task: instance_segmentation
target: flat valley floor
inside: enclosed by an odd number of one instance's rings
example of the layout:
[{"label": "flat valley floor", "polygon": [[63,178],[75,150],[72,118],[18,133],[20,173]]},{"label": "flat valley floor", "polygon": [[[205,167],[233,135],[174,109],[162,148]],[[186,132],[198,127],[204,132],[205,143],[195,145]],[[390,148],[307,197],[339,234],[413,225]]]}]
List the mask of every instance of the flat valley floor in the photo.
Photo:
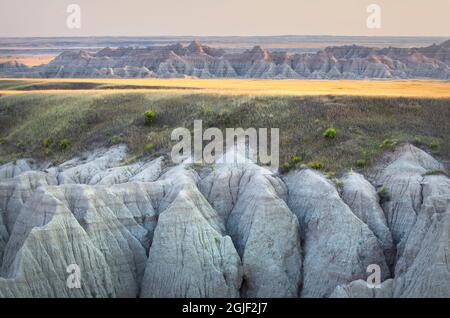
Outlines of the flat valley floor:
[{"label": "flat valley floor", "polygon": [[113,93],[118,91],[123,92],[138,91],[153,92],[151,91],[166,92],[198,93],[213,94],[238,95],[269,96],[313,96],[328,95],[351,96],[407,97],[422,98],[450,98],[450,81],[416,80],[397,80],[393,81],[353,80],[262,80],[240,79],[5,79],[0,79],[0,94],[35,93],[59,93],[76,92],[81,93],[92,90]]}]

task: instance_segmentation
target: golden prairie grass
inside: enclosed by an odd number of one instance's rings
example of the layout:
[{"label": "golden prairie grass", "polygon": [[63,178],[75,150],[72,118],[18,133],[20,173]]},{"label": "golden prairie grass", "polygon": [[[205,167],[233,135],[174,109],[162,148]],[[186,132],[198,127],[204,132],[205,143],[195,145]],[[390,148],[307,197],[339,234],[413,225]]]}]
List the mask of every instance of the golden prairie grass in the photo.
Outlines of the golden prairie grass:
[{"label": "golden prairie grass", "polygon": [[[0,94],[22,94],[32,92],[36,89],[24,89],[28,84],[35,88],[40,85],[39,92],[51,94],[66,93],[84,93],[93,89],[103,93],[113,93],[117,91],[125,93],[140,91],[151,93],[152,92],[201,94],[241,95],[262,96],[314,96],[321,95],[352,96],[438,98],[450,98],[450,81],[406,80],[386,81],[382,80],[378,81],[332,80],[261,80],[239,79],[28,79],[24,80],[10,79],[0,79]],[[87,84],[94,86],[88,89],[82,87]]]}]

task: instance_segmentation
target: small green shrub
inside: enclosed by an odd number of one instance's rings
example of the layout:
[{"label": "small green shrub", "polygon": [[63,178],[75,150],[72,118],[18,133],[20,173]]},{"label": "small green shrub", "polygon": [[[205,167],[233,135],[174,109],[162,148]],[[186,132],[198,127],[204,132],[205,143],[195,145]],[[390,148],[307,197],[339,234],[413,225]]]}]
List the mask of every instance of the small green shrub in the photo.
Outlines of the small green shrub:
[{"label": "small green shrub", "polygon": [[155,115],[153,111],[147,111],[144,113],[145,117],[145,122],[144,120],[145,125],[150,126],[153,121]]},{"label": "small green shrub", "polygon": [[378,195],[380,199],[380,203],[382,203],[386,202],[390,200],[390,196],[386,188],[384,187],[380,187],[377,191]]},{"label": "small green shrub", "polygon": [[397,144],[397,141],[393,139],[387,138],[381,143],[379,147],[382,148],[387,148],[393,150]]},{"label": "small green shrub", "polygon": [[330,178],[334,177],[336,173],[331,171],[329,171],[325,173],[325,177],[330,179]]},{"label": "small green shrub", "polygon": [[300,162],[301,162],[302,158],[299,156],[296,155],[292,156],[290,160],[292,162],[290,163],[296,164]]},{"label": "small green shrub", "polygon": [[307,165],[309,167],[316,170],[320,170],[323,169],[323,164],[321,162],[315,161],[310,161],[312,162],[308,162]]},{"label": "small green shrub", "polygon": [[360,159],[356,160],[356,165],[359,167],[364,167],[366,163],[366,160],[364,159]]},{"label": "small green shrub", "polygon": [[59,147],[61,150],[65,150],[69,148],[71,144],[70,140],[66,138],[65,138],[61,140],[60,139],[59,146]]},{"label": "small green shrub", "polygon": [[144,148],[146,153],[150,154],[152,153],[154,149],[154,145],[150,143],[149,143],[147,144],[146,144]]},{"label": "small green shrub", "polygon": [[26,149],[26,147],[24,143],[22,142],[18,142],[17,141],[16,146],[20,151],[25,151]]},{"label": "small green shrub", "polygon": [[282,164],[279,168],[279,172],[283,174],[284,173],[288,173],[291,168],[291,164],[290,166],[289,162],[286,162]]},{"label": "small green shrub", "polygon": [[422,144],[422,138],[419,136],[415,136],[414,139],[414,141],[413,141],[415,145],[419,145]]},{"label": "small green shrub", "polygon": [[430,141],[428,145],[431,150],[433,154],[438,154],[440,151],[440,144],[439,140],[434,139]]},{"label": "small green shrub", "polygon": [[49,138],[45,138],[42,142],[44,148],[49,148],[51,143],[51,140]]},{"label": "small green shrub", "polygon": [[337,130],[335,128],[329,127],[331,128],[328,128],[324,131],[323,136],[326,138],[332,139],[336,137],[337,133]]},{"label": "small green shrub", "polygon": [[3,138],[0,138],[0,145],[7,143],[5,142],[7,141]]},{"label": "small green shrub", "polygon": [[334,181],[337,186],[341,186],[345,184],[344,183],[343,180],[339,179],[335,178],[337,179],[334,179]]},{"label": "small green shrub", "polygon": [[111,143],[114,144],[118,144],[122,142],[123,140],[123,138],[121,136],[117,135],[113,135],[111,138]]}]

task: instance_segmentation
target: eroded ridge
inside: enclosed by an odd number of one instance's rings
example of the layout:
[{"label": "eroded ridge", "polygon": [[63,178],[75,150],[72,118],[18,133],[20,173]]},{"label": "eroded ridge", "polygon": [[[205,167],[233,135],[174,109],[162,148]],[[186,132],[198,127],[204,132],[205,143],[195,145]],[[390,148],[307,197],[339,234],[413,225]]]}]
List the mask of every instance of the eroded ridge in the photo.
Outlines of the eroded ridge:
[{"label": "eroded ridge", "polygon": [[[163,157],[124,165],[127,149],[121,146],[98,150],[56,166],[35,163],[31,160],[20,160],[0,166],[0,297],[450,297],[449,237],[450,223],[450,181],[441,164],[425,152],[410,145],[401,145],[367,176],[351,172],[342,176],[343,184],[338,187],[320,172],[306,168],[281,176],[267,168],[252,163],[238,164],[218,163],[199,172],[189,165],[166,166]],[[377,264],[381,270],[382,288],[372,289],[366,284],[367,266]],[[69,288],[67,268],[72,263],[80,267],[81,288]],[[384,188],[384,196],[380,198],[380,188]]]}]

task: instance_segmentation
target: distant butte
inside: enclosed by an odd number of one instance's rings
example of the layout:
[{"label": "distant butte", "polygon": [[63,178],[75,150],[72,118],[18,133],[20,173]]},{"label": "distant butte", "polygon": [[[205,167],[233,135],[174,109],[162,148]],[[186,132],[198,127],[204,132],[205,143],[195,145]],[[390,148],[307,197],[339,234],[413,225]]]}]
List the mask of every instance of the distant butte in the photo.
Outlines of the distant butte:
[{"label": "distant butte", "polygon": [[196,77],[201,78],[253,78],[276,79],[433,79],[450,80],[450,40],[423,48],[376,48],[352,45],[329,47],[315,53],[296,54],[284,52],[271,52],[258,45],[242,52],[230,52],[205,45],[196,40],[187,45],[177,44],[142,48],[134,47],[105,48],[95,53],[83,51],[71,51],[63,52],[48,64],[32,67],[12,62],[0,63],[0,77],[82,78],[145,78],[149,77],[164,78]]}]

